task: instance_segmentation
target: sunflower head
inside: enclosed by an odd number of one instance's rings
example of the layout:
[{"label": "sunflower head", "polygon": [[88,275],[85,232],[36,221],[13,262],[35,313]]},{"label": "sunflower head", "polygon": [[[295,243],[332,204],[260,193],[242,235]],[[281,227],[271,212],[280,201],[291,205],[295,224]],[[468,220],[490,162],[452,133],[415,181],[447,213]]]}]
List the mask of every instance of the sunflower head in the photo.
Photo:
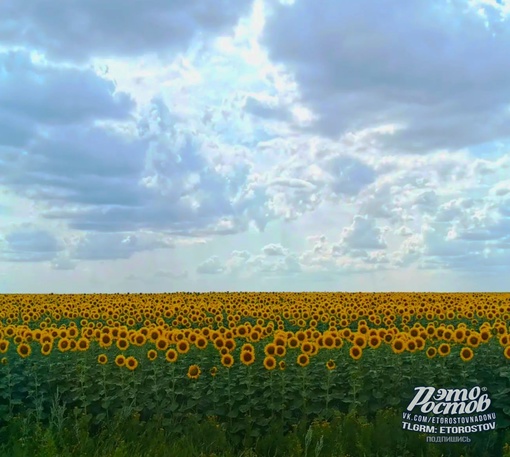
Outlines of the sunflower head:
[{"label": "sunflower head", "polygon": [[17,350],[18,355],[23,358],[29,357],[31,354],[32,350],[29,344],[25,343],[22,343],[18,345]]},{"label": "sunflower head", "polygon": [[438,351],[439,355],[444,356],[446,356],[450,354],[451,349],[449,344],[448,343],[444,343],[439,346]]},{"label": "sunflower head", "polygon": [[201,373],[199,366],[194,364],[189,367],[187,375],[189,379],[198,379]]},{"label": "sunflower head", "polygon": [[431,346],[427,349],[426,354],[429,359],[431,359],[435,357],[437,353],[437,349],[435,347]]},{"label": "sunflower head", "polygon": [[53,347],[52,343],[48,342],[46,342],[42,344],[41,349],[41,354],[44,356],[48,356],[51,352]]},{"label": "sunflower head", "polygon": [[115,364],[120,367],[124,366],[126,362],[126,359],[124,355],[120,354],[116,356],[115,360]]},{"label": "sunflower head", "polygon": [[185,354],[189,351],[190,347],[190,346],[187,340],[181,339],[177,344],[177,351],[181,354]]},{"label": "sunflower head", "polygon": [[255,357],[254,352],[248,351],[242,351],[240,357],[241,362],[245,365],[248,366],[252,365],[254,363],[255,359]]},{"label": "sunflower head", "polygon": [[9,347],[10,342],[7,340],[0,340],[0,353],[6,353]]},{"label": "sunflower head", "polygon": [[223,355],[222,354],[221,363],[224,367],[230,368],[234,363],[234,359],[232,355],[228,353],[227,353]]},{"label": "sunflower head", "polygon": [[108,361],[108,356],[107,358],[106,354],[100,354],[97,359],[98,363],[102,365],[105,365]]},{"label": "sunflower head", "polygon": [[276,359],[272,356],[266,356],[263,362],[263,364],[266,370],[273,370],[275,369],[277,364]]},{"label": "sunflower head", "polygon": [[350,349],[350,357],[355,360],[359,360],[362,356],[363,351],[361,347],[356,345],[353,345]]},{"label": "sunflower head", "polygon": [[310,362],[310,360],[309,355],[305,353],[301,353],[297,358],[297,364],[301,366],[302,367],[306,367]]},{"label": "sunflower head", "polygon": [[165,357],[166,361],[173,363],[177,361],[178,357],[178,352],[174,349],[169,349],[166,353]]},{"label": "sunflower head", "polygon": [[132,371],[135,370],[138,366],[138,361],[133,356],[129,356],[125,361],[125,365],[128,369]]},{"label": "sunflower head", "polygon": [[472,349],[469,347],[463,347],[460,352],[460,356],[463,361],[465,362],[469,361],[473,358],[474,354]]}]

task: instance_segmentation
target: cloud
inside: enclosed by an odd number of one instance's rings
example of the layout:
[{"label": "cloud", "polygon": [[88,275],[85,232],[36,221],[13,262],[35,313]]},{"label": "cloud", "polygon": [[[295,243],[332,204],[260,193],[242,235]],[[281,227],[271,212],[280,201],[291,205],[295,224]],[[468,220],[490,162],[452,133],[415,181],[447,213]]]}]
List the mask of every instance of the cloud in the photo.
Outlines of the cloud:
[{"label": "cloud", "polygon": [[177,51],[187,47],[195,39],[222,34],[233,28],[240,16],[248,13],[252,1],[244,0],[233,2],[222,0],[212,6],[199,0],[175,1],[169,3],[162,0],[150,0],[141,2],[134,0],[124,1],[114,0],[106,4],[98,0],[78,0],[57,5],[50,0],[41,0],[29,3],[7,0],[0,3],[0,16],[6,18],[0,25],[0,41],[8,45],[19,45],[32,47],[54,59],[61,59],[82,62],[93,56],[128,56],[156,52],[161,53]]},{"label": "cloud", "polygon": [[63,248],[55,236],[45,230],[29,226],[25,226],[10,231],[0,238],[0,258],[5,261],[16,262],[39,262],[52,260]]},{"label": "cloud", "polygon": [[147,234],[93,233],[89,233],[76,240],[70,247],[70,258],[78,260],[102,260],[125,259],[131,258],[136,252],[149,251],[159,249],[166,249],[175,247],[172,242],[159,235]]},{"label": "cloud", "polygon": [[114,82],[99,77],[92,69],[81,69],[69,67],[50,66],[39,63],[34,64],[28,51],[10,51],[0,53],[0,83],[4,89],[0,92],[0,108],[5,117],[7,113],[15,120],[19,117],[35,122],[53,125],[58,124],[66,124],[105,119],[125,119],[134,107],[134,102],[128,94],[120,92],[116,93]]},{"label": "cloud", "polygon": [[379,145],[404,153],[415,152],[423,153],[442,148],[458,148],[510,137],[508,97],[501,96],[510,90],[510,65],[505,58],[510,47],[510,33],[506,23],[497,19],[489,19],[489,27],[476,10],[463,2],[438,0],[427,2],[411,1],[394,9],[388,2],[372,2],[368,0],[343,4],[340,8],[335,0],[325,0],[318,9],[314,0],[299,0],[290,5],[273,3],[263,34],[263,42],[274,62],[284,64],[296,79],[303,103],[319,116],[312,126],[314,130],[336,138],[343,133],[386,124],[395,124],[398,128],[391,134],[380,135]]},{"label": "cloud", "polygon": [[276,244],[272,243],[263,247],[262,250],[263,253],[268,256],[281,256],[285,255],[286,251],[284,247],[279,244]]},{"label": "cloud", "polygon": [[360,216],[355,216],[351,225],[343,229],[342,233],[341,242],[342,246],[345,246],[348,250],[353,249],[382,249],[386,248],[386,244],[383,238],[381,228],[377,227],[376,220],[366,216]]},{"label": "cloud", "polygon": [[248,113],[261,118],[268,119],[272,119],[282,121],[287,121],[291,120],[291,116],[288,109],[285,107],[280,105],[278,101],[274,102],[272,101],[260,100],[252,96],[248,96],[245,102],[244,110]]},{"label": "cloud", "polygon": [[199,264],[196,271],[200,274],[217,274],[221,273],[225,271],[225,266],[221,262],[218,256],[214,256]]}]

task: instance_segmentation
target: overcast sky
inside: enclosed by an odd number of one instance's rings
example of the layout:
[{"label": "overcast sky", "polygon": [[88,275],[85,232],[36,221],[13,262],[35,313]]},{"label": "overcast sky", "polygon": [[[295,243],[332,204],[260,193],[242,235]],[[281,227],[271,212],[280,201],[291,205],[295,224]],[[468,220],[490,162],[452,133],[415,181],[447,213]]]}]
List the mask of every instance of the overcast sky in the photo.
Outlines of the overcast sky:
[{"label": "overcast sky", "polygon": [[0,292],[143,292],[255,290],[268,291],[509,291],[510,265],[510,0],[415,0],[294,0],[143,0],[1,0],[0,11]]}]

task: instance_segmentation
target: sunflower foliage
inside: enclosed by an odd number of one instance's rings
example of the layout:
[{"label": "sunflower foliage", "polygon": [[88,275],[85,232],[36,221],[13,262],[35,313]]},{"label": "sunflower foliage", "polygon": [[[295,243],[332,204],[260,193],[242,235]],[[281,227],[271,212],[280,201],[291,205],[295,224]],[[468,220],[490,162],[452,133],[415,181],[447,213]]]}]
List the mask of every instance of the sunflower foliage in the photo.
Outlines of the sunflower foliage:
[{"label": "sunflower foliage", "polygon": [[[256,449],[275,454],[273,442],[285,443],[288,455],[308,455],[341,452],[352,455],[369,455],[378,442],[388,455],[405,455],[405,446],[415,446],[412,456],[436,448],[419,434],[401,431],[401,416],[418,386],[426,385],[450,388],[485,386],[491,397],[491,410],[497,414],[497,431],[484,435],[493,455],[505,452],[510,421],[510,335],[506,324],[510,319],[510,294],[456,294],[402,293],[368,294],[326,293],[223,293],[177,294],[100,295],[0,295],[0,424],[4,442],[10,442],[5,431],[16,426],[15,436],[23,437],[26,429],[34,426],[46,440],[48,449],[58,448],[74,430],[74,439],[84,443],[118,423],[117,436],[131,429],[135,437],[157,429],[162,443],[170,437],[189,437],[189,446],[208,445],[200,440],[212,433],[224,450]],[[475,438],[475,445],[451,446],[464,455],[484,455]]]}]

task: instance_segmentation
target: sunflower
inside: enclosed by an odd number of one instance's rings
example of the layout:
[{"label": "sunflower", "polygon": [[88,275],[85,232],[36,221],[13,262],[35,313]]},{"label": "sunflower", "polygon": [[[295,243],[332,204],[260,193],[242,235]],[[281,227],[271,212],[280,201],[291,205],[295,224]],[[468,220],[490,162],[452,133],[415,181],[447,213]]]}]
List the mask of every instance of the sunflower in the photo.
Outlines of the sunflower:
[{"label": "sunflower", "polygon": [[382,339],[378,336],[380,335],[373,335],[369,338],[368,342],[369,346],[374,349],[376,349],[381,345],[382,341]]},{"label": "sunflower", "polygon": [[302,343],[303,342],[307,339],[306,333],[301,330],[297,332],[295,336],[298,340],[298,341]]},{"label": "sunflower", "polygon": [[100,354],[97,359],[98,363],[104,365],[108,362],[108,357],[104,354]]},{"label": "sunflower", "polygon": [[297,364],[301,366],[301,367],[305,367],[310,363],[310,359],[308,355],[309,354],[303,353],[297,356]]},{"label": "sunflower", "polygon": [[350,348],[350,357],[355,360],[359,360],[362,356],[363,351],[361,347],[356,345],[355,345]]},{"label": "sunflower", "polygon": [[105,333],[102,333],[99,339],[99,344],[101,348],[106,349],[104,348],[108,348],[112,345],[113,341],[112,338],[109,334]]},{"label": "sunflower", "polygon": [[4,358],[0,359],[0,363],[3,365],[6,365],[8,363],[8,359],[6,357],[2,357]]},{"label": "sunflower", "polygon": [[6,353],[9,347],[10,343],[8,340],[0,340],[0,353]]},{"label": "sunflower", "polygon": [[116,356],[115,360],[115,364],[120,367],[124,366],[126,362],[126,359],[124,355],[120,354]]},{"label": "sunflower", "polygon": [[135,370],[138,366],[138,361],[133,356],[129,356],[125,361],[125,366],[131,371]]},{"label": "sunflower", "polygon": [[245,337],[248,333],[249,331],[245,325],[240,325],[242,326],[237,327],[237,335],[240,337]]},{"label": "sunflower", "polygon": [[242,352],[249,352],[254,353],[255,351],[255,349],[253,345],[249,343],[244,343],[241,349]]},{"label": "sunflower", "polygon": [[391,346],[392,346],[392,351],[396,354],[398,354],[403,353],[406,347],[406,343],[403,339],[399,338],[395,338],[397,339],[394,339]]},{"label": "sunflower", "polygon": [[71,349],[71,343],[69,339],[65,337],[63,338],[61,338],[58,343],[58,348],[60,352],[65,352]]},{"label": "sunflower", "polygon": [[229,368],[233,366],[234,362],[234,359],[232,355],[228,353],[221,356],[221,364],[225,367]]},{"label": "sunflower", "polygon": [[478,347],[481,341],[481,340],[480,336],[476,333],[472,333],[468,336],[467,341],[468,345],[469,345],[472,347]]},{"label": "sunflower", "polygon": [[44,356],[48,356],[51,352],[53,348],[53,347],[52,343],[46,342],[42,344],[41,349],[41,354]]},{"label": "sunflower", "polygon": [[178,352],[174,349],[168,349],[165,355],[165,357],[166,361],[171,362],[176,362],[178,358]]},{"label": "sunflower", "polygon": [[266,356],[274,356],[276,352],[276,346],[274,343],[270,343],[266,345],[264,349],[264,352]]},{"label": "sunflower", "polygon": [[335,347],[335,339],[330,335],[325,335],[323,339],[323,346],[328,349],[331,349]]},{"label": "sunflower", "polygon": [[456,343],[463,343],[466,337],[465,329],[463,328],[457,328],[454,333],[454,339]]},{"label": "sunflower", "polygon": [[421,337],[417,337],[413,340],[415,341],[417,350],[421,350],[424,348],[425,344],[425,339],[424,339]]},{"label": "sunflower", "polygon": [[427,349],[426,354],[429,359],[431,359],[435,357],[437,353],[437,349],[434,347],[432,346]]},{"label": "sunflower", "polygon": [[480,338],[483,342],[487,342],[491,337],[491,334],[489,330],[485,329],[481,331],[480,332]]},{"label": "sunflower", "polygon": [[236,343],[234,339],[232,338],[229,338],[225,339],[224,347],[227,348],[229,352],[232,352],[236,347]]},{"label": "sunflower", "polygon": [[86,351],[89,349],[90,345],[90,343],[88,339],[84,338],[80,338],[77,342],[77,349],[82,352]]},{"label": "sunflower", "polygon": [[187,340],[180,340],[177,344],[176,349],[177,347],[177,351],[181,354],[185,354],[189,351],[190,347],[190,346]]},{"label": "sunflower", "polygon": [[286,350],[285,346],[277,346],[276,349],[276,355],[280,357],[284,357],[286,354]]},{"label": "sunflower", "polygon": [[277,364],[276,359],[272,356],[266,356],[264,359],[263,364],[266,369],[267,370],[271,370],[275,369]]},{"label": "sunflower", "polygon": [[212,341],[214,341],[214,345],[217,350],[221,350],[225,345],[225,340],[222,336],[218,336]]},{"label": "sunflower", "polygon": [[362,350],[363,349],[366,347],[367,343],[367,341],[364,335],[363,334],[359,334],[354,337],[353,343],[355,346],[359,346]]},{"label": "sunflower", "polygon": [[147,356],[150,361],[154,361],[157,358],[158,354],[156,350],[152,349],[151,349],[147,352]]},{"label": "sunflower", "polygon": [[206,348],[208,344],[207,339],[203,336],[198,336],[195,342],[195,345],[197,348],[202,350]]},{"label": "sunflower", "polygon": [[147,339],[147,338],[144,334],[140,332],[141,333],[136,333],[131,340],[131,342],[135,345],[140,347],[144,345],[146,343]]},{"label": "sunflower", "polygon": [[461,349],[460,354],[461,359],[465,362],[469,361],[473,358],[474,354],[472,349],[469,347],[465,347]]},{"label": "sunflower", "polygon": [[248,366],[252,365],[253,364],[255,360],[255,356],[254,352],[248,351],[242,351],[240,357],[241,362],[245,365]]},{"label": "sunflower", "polygon": [[297,337],[293,336],[287,340],[287,346],[290,348],[296,348],[298,347],[300,343]]},{"label": "sunflower", "polygon": [[330,359],[326,364],[327,369],[331,371],[332,370],[336,368],[336,362],[335,364],[334,360]]},{"label": "sunflower", "polygon": [[406,343],[406,350],[410,352],[416,352],[417,348],[417,345],[415,340],[414,338],[409,340]]},{"label": "sunflower", "polygon": [[18,353],[20,357],[25,358],[31,355],[32,350],[29,344],[25,343],[21,343],[17,348],[17,353]]},{"label": "sunflower", "polygon": [[279,365],[279,369],[282,371],[285,370],[286,366],[286,364],[285,360],[281,360],[278,365]]},{"label": "sunflower", "polygon": [[444,356],[446,356],[450,354],[451,349],[449,344],[448,343],[444,343],[439,346],[438,351],[439,355]]},{"label": "sunflower", "polygon": [[218,368],[215,366],[214,366],[210,369],[210,373],[212,377],[215,377],[218,371]]},{"label": "sunflower", "polygon": [[508,347],[505,347],[504,351],[504,355],[506,359],[510,359],[510,346],[506,346]]},{"label": "sunflower", "polygon": [[285,346],[286,344],[286,338],[285,338],[282,336],[277,336],[274,340],[274,341],[275,346]]},{"label": "sunflower", "polygon": [[[155,341],[155,345],[157,349],[161,351],[165,351],[168,349],[169,343],[168,339],[164,337],[158,337]],[[158,334],[159,336],[159,332],[157,332]]]},{"label": "sunflower", "polygon": [[153,329],[148,333],[148,337],[150,341],[154,343],[155,342],[160,338],[160,333],[158,329]]},{"label": "sunflower", "polygon": [[314,352],[314,345],[313,343],[309,341],[306,341],[302,343],[301,347],[301,351],[306,354],[310,354]]}]

